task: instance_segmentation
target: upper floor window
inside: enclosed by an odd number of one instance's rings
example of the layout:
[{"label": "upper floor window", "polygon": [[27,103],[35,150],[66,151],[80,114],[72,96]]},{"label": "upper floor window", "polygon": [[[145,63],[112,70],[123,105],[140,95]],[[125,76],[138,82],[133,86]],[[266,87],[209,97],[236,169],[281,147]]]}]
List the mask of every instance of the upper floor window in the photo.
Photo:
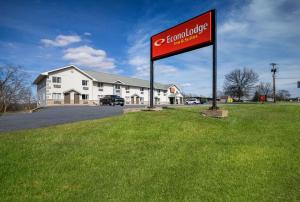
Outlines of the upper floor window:
[{"label": "upper floor window", "polygon": [[143,92],[144,90],[144,88],[139,88],[141,89],[139,90]]},{"label": "upper floor window", "polygon": [[54,88],[61,88],[61,85],[53,85]]},{"label": "upper floor window", "polygon": [[52,82],[55,83],[61,83],[61,77],[52,77]]},{"label": "upper floor window", "polygon": [[125,86],[126,93],[130,93],[130,86]]},{"label": "upper floor window", "polygon": [[97,85],[99,89],[97,90],[102,91],[103,91],[103,83],[98,82]]},{"label": "upper floor window", "polygon": [[88,80],[82,80],[82,86],[87,86],[88,84]]},{"label": "upper floor window", "polygon": [[115,89],[120,89],[120,85],[115,85]]}]

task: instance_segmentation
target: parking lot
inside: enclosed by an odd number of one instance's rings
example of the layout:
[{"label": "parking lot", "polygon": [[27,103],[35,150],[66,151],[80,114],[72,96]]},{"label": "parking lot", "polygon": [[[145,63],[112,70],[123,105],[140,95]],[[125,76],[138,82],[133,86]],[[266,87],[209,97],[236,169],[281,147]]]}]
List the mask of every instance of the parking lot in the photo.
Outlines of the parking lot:
[{"label": "parking lot", "polygon": [[[60,124],[68,123],[72,122],[102,118],[119,115],[123,113],[123,109],[130,108],[145,108],[145,105],[125,105],[124,107],[118,106],[77,106],[72,105],[70,106],[54,106],[43,108],[35,112],[31,113],[24,113],[20,112],[16,113],[9,113],[5,115],[0,116],[0,132],[11,131],[25,129],[44,127]],[[181,107],[185,107],[196,106],[194,105],[164,105],[163,106]]]},{"label": "parking lot", "polygon": [[59,106],[53,107],[44,108],[36,112],[32,113],[14,113],[0,116],[0,132],[7,131],[11,131],[16,130],[33,128],[44,127],[52,125],[60,124],[72,122],[95,119],[119,115],[123,113],[123,108],[119,106],[113,106],[115,107],[107,106]]}]

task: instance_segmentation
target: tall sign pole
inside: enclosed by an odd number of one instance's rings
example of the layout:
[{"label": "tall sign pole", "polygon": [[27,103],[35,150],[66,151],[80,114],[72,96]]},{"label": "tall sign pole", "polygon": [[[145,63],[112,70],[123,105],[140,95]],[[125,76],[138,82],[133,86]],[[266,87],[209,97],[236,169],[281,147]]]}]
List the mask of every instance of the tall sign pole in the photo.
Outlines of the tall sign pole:
[{"label": "tall sign pole", "polygon": [[212,108],[210,109],[214,110],[218,109],[217,104],[217,34],[216,17],[216,11],[215,9],[211,11],[213,12],[212,19],[213,39],[214,39],[212,51],[213,64],[212,79],[212,97],[213,99],[212,104]]},{"label": "tall sign pole", "polygon": [[276,65],[278,65],[276,63],[272,63],[270,64],[272,67],[271,71],[273,74],[272,73],[273,81],[273,102],[276,103],[276,94],[275,79],[275,75],[277,71]]},{"label": "tall sign pole", "polygon": [[[154,96],[153,97],[154,93],[154,72],[153,65],[154,61],[152,59],[152,45],[150,45],[151,49],[150,47],[150,108],[154,108],[153,102]],[[150,41],[150,44],[152,44],[152,38]]]}]

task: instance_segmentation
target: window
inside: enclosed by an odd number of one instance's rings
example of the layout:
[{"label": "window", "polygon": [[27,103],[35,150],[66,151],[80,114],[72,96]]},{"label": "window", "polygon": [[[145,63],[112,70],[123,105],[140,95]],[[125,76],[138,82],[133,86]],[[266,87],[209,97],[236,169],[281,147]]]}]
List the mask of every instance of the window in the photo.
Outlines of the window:
[{"label": "window", "polygon": [[120,85],[115,85],[115,93],[120,93]]},{"label": "window", "polygon": [[167,94],[167,90],[162,91],[164,92],[164,96],[168,95]]},{"label": "window", "polygon": [[97,86],[100,88],[97,90],[102,91],[103,91],[103,83],[99,83],[101,82],[97,83]]},{"label": "window", "polygon": [[140,88],[140,93],[143,94],[144,94],[144,88]]},{"label": "window", "polygon": [[88,84],[88,80],[82,80],[82,86],[87,86]]},{"label": "window", "polygon": [[61,77],[52,77],[52,82],[55,83],[61,83]]},{"label": "window", "polygon": [[88,100],[88,94],[82,94],[82,100]]},{"label": "window", "polygon": [[127,86],[125,87],[126,93],[130,93],[130,86]]},{"label": "window", "polygon": [[126,104],[130,104],[130,96],[125,96],[125,100]]},{"label": "window", "polygon": [[160,94],[160,90],[157,90],[158,94],[159,96]]},{"label": "window", "polygon": [[54,88],[61,88],[61,85],[53,85]]},{"label": "window", "polygon": [[61,93],[52,93],[52,99],[55,100],[60,100],[61,98]]}]

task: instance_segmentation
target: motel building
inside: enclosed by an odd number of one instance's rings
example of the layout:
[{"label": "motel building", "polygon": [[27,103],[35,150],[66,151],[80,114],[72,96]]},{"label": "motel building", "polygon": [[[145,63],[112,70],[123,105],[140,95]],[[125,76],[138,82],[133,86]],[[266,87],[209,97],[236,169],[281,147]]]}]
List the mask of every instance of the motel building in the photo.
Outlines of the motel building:
[{"label": "motel building", "polygon": [[[69,105],[99,105],[99,100],[106,95],[117,95],[125,99],[125,105],[148,105],[150,101],[150,81],[145,80],[120,76],[119,75],[100,72],[87,70],[83,70],[73,65],[68,66],[41,73],[33,82],[37,87],[37,98],[38,106]],[[173,84],[166,84],[154,83],[154,102],[156,105],[177,104],[183,104],[183,96],[177,86]]]}]

